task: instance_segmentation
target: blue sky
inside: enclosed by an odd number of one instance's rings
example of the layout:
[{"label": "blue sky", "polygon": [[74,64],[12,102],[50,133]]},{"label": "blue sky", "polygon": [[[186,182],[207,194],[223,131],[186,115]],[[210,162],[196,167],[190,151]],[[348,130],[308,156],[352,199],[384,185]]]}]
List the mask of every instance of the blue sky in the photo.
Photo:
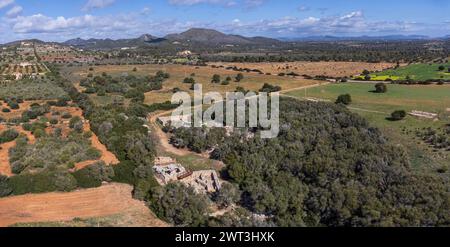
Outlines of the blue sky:
[{"label": "blue sky", "polygon": [[300,37],[322,35],[347,36],[405,34],[417,34],[433,36],[444,36],[450,34],[450,0],[277,0],[78,0],[63,1],[51,0],[0,0],[0,43],[27,38],[37,38],[49,41],[61,41],[76,37],[87,38],[131,38],[146,33],[158,36],[184,31],[192,27],[213,28],[223,32],[248,36],[291,37]]}]

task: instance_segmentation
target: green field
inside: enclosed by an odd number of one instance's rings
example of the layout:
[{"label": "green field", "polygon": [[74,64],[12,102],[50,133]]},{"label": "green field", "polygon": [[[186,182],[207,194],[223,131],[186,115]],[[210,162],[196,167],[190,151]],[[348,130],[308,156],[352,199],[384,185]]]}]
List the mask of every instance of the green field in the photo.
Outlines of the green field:
[{"label": "green field", "polygon": [[[378,81],[385,81],[386,79],[397,80],[406,80],[408,76],[412,80],[420,81],[424,81],[432,79],[439,79],[450,80],[450,74],[448,70],[450,67],[450,62],[445,64],[413,64],[395,69],[391,69],[371,74],[371,80]],[[442,71],[438,70],[440,66],[444,66],[446,68]],[[363,79],[362,75],[359,79]]]},{"label": "green field", "polygon": [[[371,92],[374,88],[374,84],[370,83],[347,83],[343,84],[331,84],[314,88],[311,88],[306,91],[306,97],[328,100],[334,102],[339,95],[349,93],[352,97],[353,103],[349,105],[349,109],[365,118],[373,125],[380,128],[388,136],[395,142],[405,145],[411,153],[413,159],[412,163],[418,164],[431,163],[423,160],[426,156],[425,153],[432,154],[432,156],[439,156],[437,163],[445,163],[450,161],[450,157],[441,157],[443,153],[437,153],[424,145],[417,145],[419,141],[415,136],[415,131],[420,129],[429,127],[434,128],[439,128],[450,122],[450,113],[447,108],[450,108],[450,85],[406,85],[388,84],[388,93],[380,94]],[[394,110],[404,110],[408,112],[415,110],[437,113],[439,114],[439,121],[408,116],[403,120],[394,122],[387,119]],[[287,95],[299,98],[305,98],[305,90],[288,92]]]}]

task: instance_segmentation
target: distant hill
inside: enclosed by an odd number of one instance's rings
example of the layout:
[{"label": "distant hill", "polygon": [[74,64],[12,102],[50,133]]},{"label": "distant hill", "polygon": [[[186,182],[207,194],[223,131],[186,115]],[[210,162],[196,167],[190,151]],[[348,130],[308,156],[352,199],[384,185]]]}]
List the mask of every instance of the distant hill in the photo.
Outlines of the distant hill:
[{"label": "distant hill", "polygon": [[260,37],[246,37],[238,35],[228,35],[212,29],[192,28],[183,33],[177,34],[171,34],[166,36],[165,39],[174,42],[176,41],[181,42],[192,42],[203,43],[211,45],[252,45],[252,44],[256,45],[261,44],[259,45],[278,43],[281,41],[275,39]]},{"label": "distant hill", "polygon": [[87,40],[79,38],[66,41],[62,44],[74,46],[79,48],[104,50],[109,49],[115,49],[127,47],[140,47],[148,45],[157,45],[161,43],[168,45],[172,44],[176,42],[184,44],[199,44],[208,46],[227,45],[268,45],[280,43],[281,41],[274,39],[262,37],[247,37],[236,35],[225,34],[215,30],[207,29],[194,28],[178,34],[171,34],[161,38],[156,37],[149,34],[145,34],[137,38],[131,39],[120,39],[116,40],[108,39],[89,39]]},{"label": "distant hill", "polygon": [[[2,46],[15,46],[19,45],[23,42],[32,43],[42,44],[47,43],[41,40],[35,39],[27,39],[25,40],[20,40],[7,43],[6,43]],[[47,42],[50,43],[55,43],[53,42]]]},{"label": "distant hill", "polygon": [[359,36],[347,37],[331,36],[325,35],[327,36],[312,36],[300,38],[281,38],[281,40],[286,41],[291,41],[289,42],[296,41],[322,41],[326,42],[335,41],[395,41],[418,40],[424,40],[431,39],[430,37],[422,35],[398,35],[376,36]]},{"label": "distant hill", "polygon": [[137,38],[133,39],[120,39],[116,40],[110,39],[87,39],[87,40],[79,38],[68,40],[62,44],[73,46],[80,48],[89,49],[96,49],[101,50],[114,49],[128,47],[139,47],[152,42],[160,40],[160,39],[156,37],[149,34],[144,34]]}]

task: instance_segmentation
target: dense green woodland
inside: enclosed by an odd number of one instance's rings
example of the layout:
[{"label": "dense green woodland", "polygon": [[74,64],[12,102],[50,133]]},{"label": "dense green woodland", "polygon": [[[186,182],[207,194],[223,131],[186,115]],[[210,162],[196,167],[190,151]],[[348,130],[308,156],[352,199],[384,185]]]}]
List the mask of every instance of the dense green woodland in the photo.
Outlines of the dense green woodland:
[{"label": "dense green woodland", "polygon": [[430,174],[419,174],[411,170],[406,152],[400,147],[394,146],[375,128],[370,127],[364,119],[350,112],[342,106],[323,103],[309,103],[283,98],[280,104],[281,132],[278,138],[268,139],[255,138],[245,141],[241,134],[219,138],[215,135],[205,135],[205,131],[197,130],[183,130],[179,136],[175,131],[176,138],[190,142],[194,139],[201,139],[218,146],[212,154],[212,158],[224,161],[227,165],[225,175],[242,189],[241,205],[253,212],[265,215],[278,226],[433,226],[450,224],[450,202],[449,185],[440,177]]},{"label": "dense green woodland", "polygon": [[[54,72],[50,79],[56,82],[84,112],[84,117],[89,120],[93,131],[100,139],[120,160],[120,164],[111,168],[99,163],[74,173],[55,167],[61,156],[49,158],[37,167],[29,158],[37,155],[32,151],[36,147],[41,147],[45,150],[55,145],[65,144],[78,148],[83,142],[76,144],[67,139],[42,135],[34,146],[19,144],[13,152],[19,174],[11,178],[0,176],[0,196],[51,191],[69,191],[74,189],[100,186],[102,181],[114,181],[134,185],[134,197],[146,201],[159,217],[175,225],[186,226],[437,226],[450,225],[450,202],[449,185],[443,178],[433,174],[418,173],[410,168],[408,155],[402,147],[394,146],[376,128],[372,128],[363,118],[349,111],[342,105],[305,102],[284,98],[280,101],[280,135],[273,139],[261,139],[256,128],[256,136],[251,138],[246,131],[236,131],[229,137],[222,129],[184,129],[172,130],[173,137],[172,142],[199,152],[213,148],[212,158],[224,161],[226,165],[223,176],[233,184],[208,197],[196,194],[190,189],[178,184],[159,187],[154,178],[152,170],[153,160],[156,154],[155,145],[144,126],[147,114],[153,110],[174,107],[165,103],[147,107],[138,96],[128,105],[96,106],[87,94],[78,92],[71,82]],[[212,200],[222,207],[239,204],[238,210],[216,218],[208,217],[209,210]],[[36,117],[46,110],[36,105],[32,113],[27,113],[21,121]],[[1,142],[17,139],[17,133],[9,131],[0,134]],[[87,151],[73,160],[62,159],[70,163],[98,155]],[[38,174],[25,171],[36,168],[43,169]],[[30,129],[36,131],[40,127],[30,125]],[[72,120],[74,128],[77,121]]]},{"label": "dense green woodland", "polygon": [[[446,58],[450,55],[450,40],[440,40],[436,41],[422,40],[416,40],[414,41],[316,41],[294,42],[286,42],[274,47],[258,47],[242,46],[236,47],[231,50],[217,49],[213,51],[201,52],[203,48],[194,48],[194,51],[198,51],[202,54],[200,58],[204,61],[250,62],[278,62],[301,61],[349,61],[378,62],[382,61],[393,62],[401,61],[406,62],[411,62],[430,61],[439,57]],[[224,51],[232,52],[228,55],[223,55],[219,53]]]}]

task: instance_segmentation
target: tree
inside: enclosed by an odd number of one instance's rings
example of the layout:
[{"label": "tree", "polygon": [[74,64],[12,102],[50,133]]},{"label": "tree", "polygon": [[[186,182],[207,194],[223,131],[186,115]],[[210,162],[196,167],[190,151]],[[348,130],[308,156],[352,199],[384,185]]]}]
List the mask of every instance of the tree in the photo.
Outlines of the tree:
[{"label": "tree", "polygon": [[377,83],[375,86],[375,92],[378,93],[386,93],[387,91],[387,87],[385,83]]},{"label": "tree", "polygon": [[205,225],[207,220],[208,206],[208,200],[204,195],[198,194],[191,187],[187,187],[180,183],[171,183],[164,187],[158,187],[151,191],[149,195],[150,206],[156,215],[177,226],[187,226],[196,227]]},{"label": "tree", "polygon": [[216,203],[222,208],[226,208],[236,203],[240,200],[241,194],[239,190],[236,185],[229,183],[225,183],[219,191],[215,193],[213,198]]},{"label": "tree", "polygon": [[264,92],[269,93],[281,91],[281,87],[280,86],[276,86],[266,83],[265,83],[261,89],[260,88],[259,92]]},{"label": "tree", "polygon": [[12,129],[8,129],[0,133],[0,144],[13,141],[14,140],[19,136],[19,134],[16,130]]},{"label": "tree", "polygon": [[183,83],[190,84],[196,83],[195,82],[194,78],[190,77],[186,77],[183,81]]},{"label": "tree", "polygon": [[82,120],[79,116],[75,116],[71,118],[69,122],[69,127],[73,129],[73,127],[74,129],[76,125],[81,122],[82,125]]},{"label": "tree", "polygon": [[242,73],[241,73],[237,74],[237,76],[235,77],[235,81],[238,82],[239,82],[244,79],[244,77]]},{"label": "tree", "polygon": [[220,75],[216,74],[214,74],[211,81],[213,83],[217,83],[215,84],[220,83],[221,79]]},{"label": "tree", "polygon": [[339,95],[336,101],[336,104],[340,104],[349,105],[352,101],[351,95],[349,94],[345,94],[343,95]]},{"label": "tree", "polygon": [[366,76],[370,74],[370,70],[369,72],[366,68],[364,71],[363,69],[362,75]]},{"label": "tree", "polygon": [[445,69],[446,68],[442,65],[438,67],[439,72],[440,71],[444,71]]},{"label": "tree", "polygon": [[398,111],[394,111],[391,115],[391,120],[396,121],[397,121],[401,120],[405,118],[407,114],[406,111],[402,110],[396,110]]}]

